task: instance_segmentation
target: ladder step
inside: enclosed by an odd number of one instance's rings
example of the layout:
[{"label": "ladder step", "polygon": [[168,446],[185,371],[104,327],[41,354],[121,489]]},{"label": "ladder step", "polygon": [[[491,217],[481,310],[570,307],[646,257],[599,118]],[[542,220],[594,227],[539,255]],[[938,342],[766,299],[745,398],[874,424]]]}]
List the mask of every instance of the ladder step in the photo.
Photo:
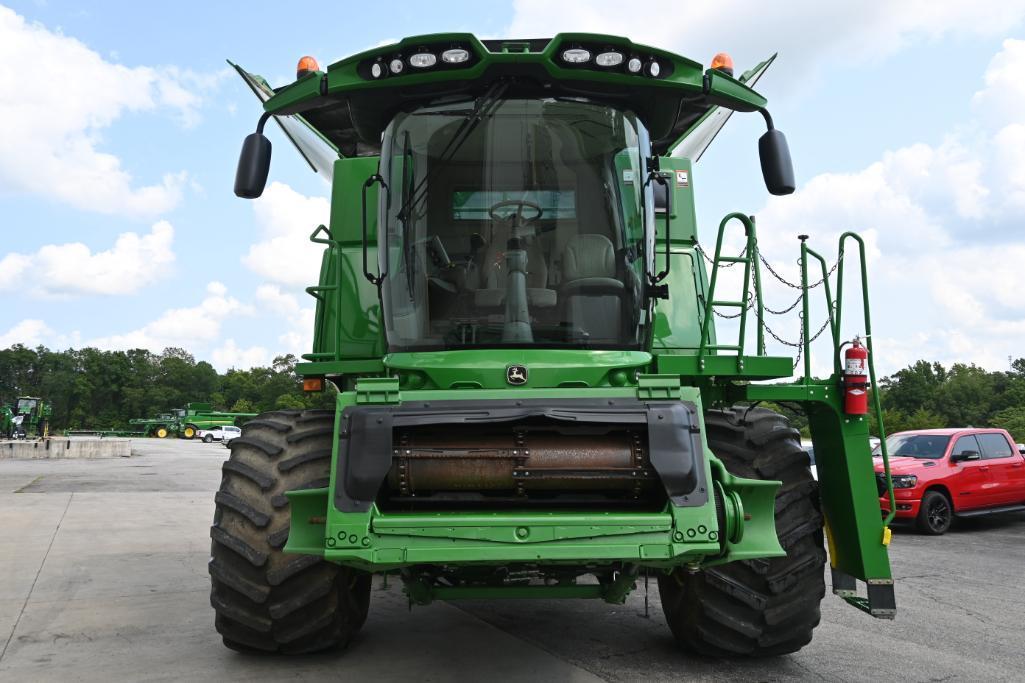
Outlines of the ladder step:
[{"label": "ladder step", "polygon": [[741,351],[742,347],[735,345],[710,345],[705,348],[715,350],[724,350]]}]

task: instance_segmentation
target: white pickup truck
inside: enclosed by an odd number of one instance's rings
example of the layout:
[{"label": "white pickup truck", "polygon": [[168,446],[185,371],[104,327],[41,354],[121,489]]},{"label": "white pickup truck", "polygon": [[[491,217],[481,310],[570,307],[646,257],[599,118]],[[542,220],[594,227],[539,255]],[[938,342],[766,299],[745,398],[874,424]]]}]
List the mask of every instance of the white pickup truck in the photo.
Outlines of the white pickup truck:
[{"label": "white pickup truck", "polygon": [[205,430],[198,430],[196,437],[200,439],[205,443],[211,443],[218,440],[226,446],[233,439],[241,435],[241,428],[233,426],[218,426]]}]

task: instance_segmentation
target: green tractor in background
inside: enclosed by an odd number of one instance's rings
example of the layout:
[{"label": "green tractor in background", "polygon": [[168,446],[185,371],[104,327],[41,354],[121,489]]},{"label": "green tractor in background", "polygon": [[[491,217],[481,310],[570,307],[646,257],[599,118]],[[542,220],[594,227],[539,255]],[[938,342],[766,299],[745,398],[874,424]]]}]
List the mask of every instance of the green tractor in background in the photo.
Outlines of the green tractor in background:
[{"label": "green tractor in background", "polygon": [[130,424],[139,427],[148,436],[163,438],[173,435],[189,440],[194,439],[199,431],[219,426],[238,425],[243,419],[256,416],[256,413],[214,411],[211,403],[191,402],[184,408],[175,409],[171,412],[159,415],[155,418],[138,418],[129,420]]},{"label": "green tractor in background", "polygon": [[[295,82],[274,91],[262,78],[235,67],[264,104],[259,126],[244,142],[234,188],[238,197],[259,197],[267,180],[271,147],[262,127],[273,117],[312,167],[333,182],[330,225],[315,228],[310,239],[324,248],[320,282],[306,290],[317,299],[314,347],[297,368],[307,390],[338,388],[333,411],[270,411],[247,423],[231,447],[216,500],[210,570],[217,629],[229,648],[301,654],[344,645],[367,619],[372,574],[397,574],[412,605],[463,598],[593,598],[622,604],[640,577],[657,576],[666,621],[682,648],[712,656],[768,656],[794,652],[808,643],[819,620],[828,544],[833,593],[876,618],[893,618],[896,604],[887,551],[889,518],[879,516],[879,496],[893,496],[889,475],[877,482],[870,459],[867,410],[845,411],[841,332],[843,264],[838,267],[834,302],[824,260],[801,239],[804,376],[794,379],[794,359],[766,354],[755,220],[738,212],[721,221],[709,274],[697,240],[692,165],[733,112],[759,113],[768,127],[758,144],[765,183],[773,195],[794,192],[789,150],[753,85],[771,60],[738,77],[721,57],[708,69],[684,57],[612,36],[570,33],[543,40],[479,40],[468,33],[418,36],[341,60],[324,71],[304,57]],[[822,265],[834,352],[832,377],[811,377],[808,268]],[[800,404],[809,417],[820,479],[814,480],[797,431],[760,401]],[[864,331],[870,335],[862,242],[850,233],[840,240],[848,255],[861,255]],[[720,269],[735,265],[743,271],[743,291],[732,298],[721,291]],[[715,332],[717,308],[739,317],[739,338],[723,341]],[[745,249],[723,253],[726,228],[736,229]]]},{"label": "green tractor in background", "polygon": [[31,438],[46,439],[49,435],[49,425],[52,412],[52,406],[40,397],[17,397],[12,407],[4,406],[0,409],[0,436],[8,438],[22,439]]}]

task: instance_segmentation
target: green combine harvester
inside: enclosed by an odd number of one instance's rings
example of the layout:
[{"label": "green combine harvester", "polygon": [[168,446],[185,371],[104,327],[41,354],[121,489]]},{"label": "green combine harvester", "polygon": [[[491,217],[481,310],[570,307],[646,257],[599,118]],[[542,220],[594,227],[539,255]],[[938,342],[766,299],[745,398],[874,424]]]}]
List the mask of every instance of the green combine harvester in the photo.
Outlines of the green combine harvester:
[{"label": "green combine harvester", "polygon": [[[733,112],[758,113],[768,126],[758,145],[768,191],[786,195],[796,188],[787,145],[753,86],[772,59],[735,78],[729,61],[720,55],[708,70],[690,59],[613,36],[568,33],[544,40],[479,40],[468,33],[413,37],[339,61],[324,71],[304,57],[295,82],[274,91],[262,78],[235,67],[263,102],[264,114],[244,143],[234,187],[238,197],[260,197],[267,179],[272,145],[261,131],[273,117],[312,167],[332,181],[330,227],[316,227],[310,239],[324,248],[320,282],[306,290],[317,299],[314,348],[297,368],[308,391],[337,386],[336,408],[325,411],[272,411],[246,423],[225,464],[212,529],[211,600],[225,645],[241,651],[304,653],[345,645],[367,618],[373,573],[399,576],[411,605],[464,598],[591,598],[622,604],[641,579],[656,577],[667,622],[683,649],[711,656],[768,656],[794,652],[808,643],[819,620],[828,545],[833,592],[873,617],[893,618],[896,604],[887,551],[890,535],[878,499],[893,492],[888,476],[877,485],[869,450],[867,410],[844,405],[871,382],[851,383],[841,362],[844,265],[837,270],[834,302],[824,259],[801,240],[804,374],[796,379],[793,358],[766,355],[757,237],[753,218],[737,212],[722,219],[709,273],[698,246],[692,165]],[[832,377],[811,377],[810,269],[821,267],[834,352]],[[796,430],[761,401],[801,406],[809,417],[820,479],[814,480]],[[841,253],[860,256],[864,332],[871,345],[862,242],[851,233],[841,239]],[[725,340],[715,333],[716,312],[738,317],[739,338]],[[729,265],[744,272],[732,297],[718,276]],[[728,228],[746,245],[737,254],[723,251]]]},{"label": "green combine harvester", "polygon": [[198,431],[220,426],[236,425],[244,418],[255,417],[257,413],[249,413],[214,411],[210,403],[191,402],[186,404],[185,408],[175,409],[170,413],[161,414],[154,418],[138,418],[129,420],[129,424],[136,426],[147,436],[163,438],[173,435],[190,440],[195,438]]}]

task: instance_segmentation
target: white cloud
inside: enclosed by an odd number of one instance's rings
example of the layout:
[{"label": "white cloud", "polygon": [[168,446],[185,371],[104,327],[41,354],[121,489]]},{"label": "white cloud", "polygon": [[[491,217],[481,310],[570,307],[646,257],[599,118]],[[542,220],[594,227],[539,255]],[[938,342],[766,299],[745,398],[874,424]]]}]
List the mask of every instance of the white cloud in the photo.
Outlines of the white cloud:
[{"label": "white cloud", "polygon": [[327,198],[306,196],[279,182],[272,182],[261,198],[253,202],[256,220],[261,230],[263,239],[252,246],[242,260],[245,265],[271,282],[296,286],[309,286],[318,280],[321,256],[324,247],[310,242],[308,238],[317,226],[329,222],[330,206]]},{"label": "white cloud", "polygon": [[[974,96],[979,119],[945,137],[938,145],[916,144],[883,154],[881,159],[858,172],[845,174],[826,173],[812,178],[791,197],[772,198],[758,216],[761,249],[792,281],[798,279],[796,242],[789,237],[799,232],[811,234],[813,246],[832,262],[839,232],[857,230],[867,237],[875,331],[884,333],[876,339],[879,371],[887,374],[921,357],[946,363],[971,361],[989,368],[1004,368],[1008,356],[1021,357],[1021,340],[1025,335],[1025,300],[1020,295],[1021,263],[1025,262],[1025,242],[1019,229],[1021,208],[1025,208],[1025,125],[991,115],[1025,105],[1020,82],[1006,76],[1012,62],[1018,74],[1025,73],[1025,41],[1006,41],[986,72],[984,89]],[[845,337],[862,331],[858,292],[847,287]],[[794,293],[766,277],[766,293],[773,307],[793,299]],[[812,305],[814,330],[826,310],[818,300]],[[857,281],[856,261],[849,257],[848,276]],[[783,328],[797,331],[797,319],[791,319]],[[821,343],[816,356],[830,353]]]},{"label": "white cloud", "polygon": [[298,357],[312,349],[315,314],[315,307],[302,307],[295,296],[284,292],[277,285],[263,284],[256,291],[256,300],[262,307],[284,319],[289,328],[278,337],[280,353],[292,353]]},{"label": "white cloud", "polygon": [[101,151],[102,133],[125,113],[162,109],[172,112],[184,127],[198,123],[203,91],[215,85],[221,74],[200,74],[171,67],[128,67],[108,61],[80,41],[26,20],[8,8],[0,7],[0,184],[6,191],[40,194],[82,209],[101,213],[150,216],[165,212],[179,203],[186,178],[184,172],[164,174],[157,183],[141,186],[114,155]]},{"label": "white cloud", "polygon": [[195,353],[208,348],[220,338],[223,323],[235,316],[253,314],[253,308],[228,295],[226,287],[220,282],[212,282],[207,285],[206,297],[195,307],[168,309],[160,317],[136,330],[90,340],[87,345],[107,350],[144,348],[157,353],[170,346],[183,347]]},{"label": "white cloud", "polygon": [[16,324],[5,333],[0,334],[0,349],[4,349],[19,343],[28,347],[34,347],[42,344],[53,335],[53,330],[46,325],[42,320],[34,319],[26,319]]},{"label": "white cloud", "polygon": [[269,366],[271,362],[271,356],[263,346],[254,346],[247,348],[240,348],[234,339],[229,338],[218,348],[214,349],[211,353],[212,364],[220,371],[231,369],[246,369],[258,366]]},{"label": "white cloud", "polygon": [[42,296],[62,296],[88,294],[115,295],[133,293],[166,275],[175,258],[172,249],[174,230],[170,223],[160,220],[144,236],[131,232],[120,234],[111,249],[93,253],[87,245],[79,242],[44,246],[32,254],[8,253],[0,262],[0,291],[20,291]]},{"label": "white cloud", "polygon": [[899,2],[876,0],[854,3],[822,2],[818,0],[794,0],[784,3],[752,3],[741,0],[722,0],[718,2],[687,3],[653,0],[644,4],[642,11],[624,11],[624,5],[614,0],[595,0],[585,3],[554,3],[543,0],[516,0],[514,17],[505,34],[512,36],[551,36],[559,32],[595,32],[629,37],[635,41],[667,49],[676,49],[705,64],[717,51],[729,51],[742,69],[779,50],[787,58],[777,69],[788,70],[788,77],[801,70],[821,67],[824,57],[847,63],[882,60],[914,42],[936,40],[946,36],[998,35],[1019,22],[1025,14],[1025,1],[1007,0],[982,7],[972,0],[903,0]]}]

